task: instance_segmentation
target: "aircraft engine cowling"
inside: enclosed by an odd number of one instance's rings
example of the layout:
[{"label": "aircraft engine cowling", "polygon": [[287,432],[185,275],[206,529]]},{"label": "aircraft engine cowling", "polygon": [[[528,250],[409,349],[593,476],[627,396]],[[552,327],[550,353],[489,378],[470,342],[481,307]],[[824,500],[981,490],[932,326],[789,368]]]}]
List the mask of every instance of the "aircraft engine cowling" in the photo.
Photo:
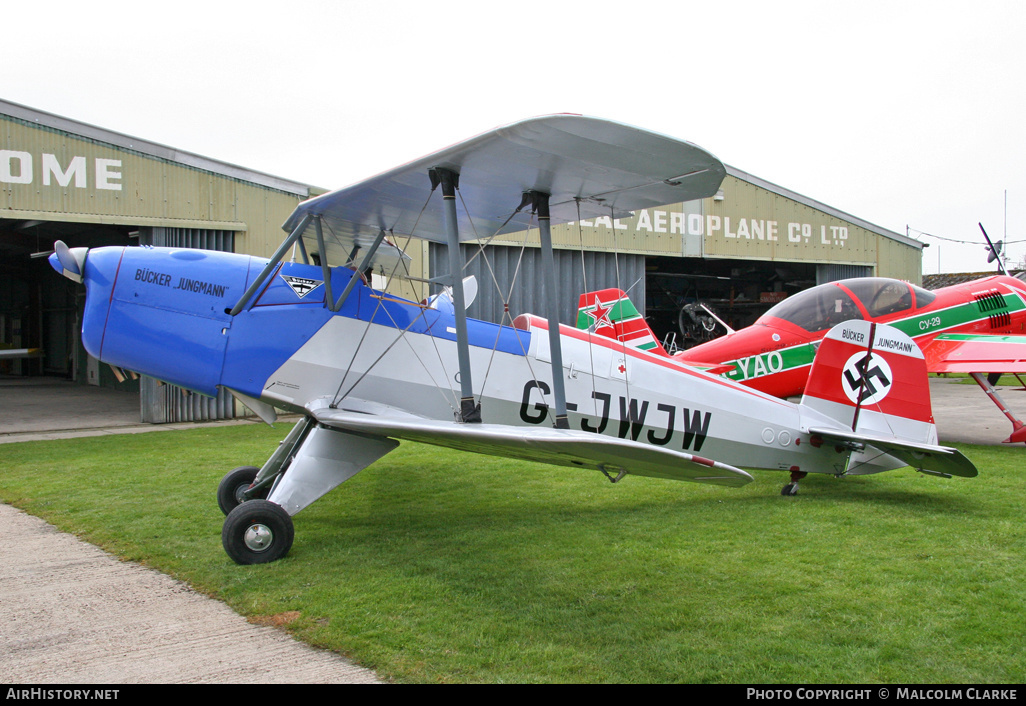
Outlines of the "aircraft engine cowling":
[{"label": "aircraft engine cowling", "polygon": [[85,350],[102,362],[144,374],[207,395],[217,395],[232,318],[226,312],[244,292],[251,258],[235,254],[201,250],[141,247],[105,247],[90,249],[84,256],[83,280],[87,292],[82,334]]}]

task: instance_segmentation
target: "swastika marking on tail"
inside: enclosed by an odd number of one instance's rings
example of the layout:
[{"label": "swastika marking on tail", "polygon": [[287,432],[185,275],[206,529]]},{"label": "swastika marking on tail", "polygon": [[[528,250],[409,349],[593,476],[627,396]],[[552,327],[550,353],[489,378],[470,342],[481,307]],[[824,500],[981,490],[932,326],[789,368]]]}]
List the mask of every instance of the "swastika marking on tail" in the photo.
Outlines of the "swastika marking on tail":
[{"label": "swastika marking on tail", "polygon": [[893,374],[890,367],[885,358],[875,353],[869,354],[865,350],[851,356],[844,365],[842,373],[842,386],[846,395],[853,403],[858,404],[860,395],[862,404],[871,404],[880,401],[886,397],[890,390],[893,382]]}]

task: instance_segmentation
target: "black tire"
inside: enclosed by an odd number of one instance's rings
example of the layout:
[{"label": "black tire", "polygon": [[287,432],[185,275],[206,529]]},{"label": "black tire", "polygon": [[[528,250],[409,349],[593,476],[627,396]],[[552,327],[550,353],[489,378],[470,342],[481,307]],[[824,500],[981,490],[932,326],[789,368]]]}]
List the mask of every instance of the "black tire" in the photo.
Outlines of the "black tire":
[{"label": "black tire", "polygon": [[781,491],[781,495],[789,497],[792,496],[796,496],[798,493],[798,483],[788,483],[783,487]]},{"label": "black tire", "polygon": [[226,518],[222,532],[222,543],[226,552],[236,563],[246,565],[272,562],[284,557],[289,551],[294,541],[294,527],[290,516],[282,507],[270,501],[257,499],[243,503],[231,511]]},{"label": "black tire", "polygon": [[[250,486],[259,472],[259,468],[252,466],[242,466],[234,469],[225,475],[220,482],[217,491],[217,500],[219,508],[226,516],[234,509],[243,502],[242,492]],[[255,499],[266,499],[267,493],[265,489]]]}]

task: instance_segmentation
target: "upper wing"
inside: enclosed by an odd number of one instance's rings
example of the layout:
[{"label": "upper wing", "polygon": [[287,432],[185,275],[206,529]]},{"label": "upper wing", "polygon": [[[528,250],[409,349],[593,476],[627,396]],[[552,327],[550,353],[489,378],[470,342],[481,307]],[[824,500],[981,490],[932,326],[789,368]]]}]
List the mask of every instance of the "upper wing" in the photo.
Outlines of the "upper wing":
[{"label": "upper wing", "polygon": [[314,417],[322,424],[347,431],[414,441],[479,453],[600,471],[615,476],[621,473],[738,487],[753,481],[752,476],[740,469],[701,457],[626,440],[582,431],[518,427],[494,424],[464,424],[408,417],[392,418],[324,408],[313,411]]},{"label": "upper wing", "polygon": [[932,341],[926,344],[922,348],[929,372],[978,373],[1026,373],[1026,336],[973,334],[940,334]]},{"label": "upper wing", "polygon": [[[321,216],[327,248],[343,249],[354,240],[382,230],[445,243],[446,235],[441,205],[425,208],[432,191],[428,170],[439,166],[459,173],[459,195],[469,214],[458,208],[460,239],[467,240],[523,230],[531,226],[529,213],[514,215],[524,192],[534,190],[549,194],[552,224],[592,217],[620,215],[630,211],[713,196],[725,176],[725,167],[717,158],[693,144],[621,124],[577,115],[556,115],[531,119],[501,127],[353,185],[301,203],[283,227],[291,233],[306,214]],[[310,242],[315,236],[313,224],[307,226],[303,235]]]}]

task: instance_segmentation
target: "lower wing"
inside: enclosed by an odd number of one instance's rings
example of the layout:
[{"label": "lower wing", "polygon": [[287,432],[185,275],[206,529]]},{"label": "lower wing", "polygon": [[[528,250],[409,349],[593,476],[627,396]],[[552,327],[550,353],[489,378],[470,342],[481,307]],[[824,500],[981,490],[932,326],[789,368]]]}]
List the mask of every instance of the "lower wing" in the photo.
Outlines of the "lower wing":
[{"label": "lower wing", "polygon": [[583,431],[522,427],[494,424],[468,424],[407,417],[395,418],[329,409],[313,410],[314,417],[322,424],[345,431],[419,442],[478,453],[585,469],[598,470],[617,480],[626,474],[738,487],[751,482],[754,478],[743,470],[698,456]]},{"label": "lower wing", "polygon": [[975,334],[941,334],[922,347],[929,372],[940,373],[1026,373],[1026,336]]}]

